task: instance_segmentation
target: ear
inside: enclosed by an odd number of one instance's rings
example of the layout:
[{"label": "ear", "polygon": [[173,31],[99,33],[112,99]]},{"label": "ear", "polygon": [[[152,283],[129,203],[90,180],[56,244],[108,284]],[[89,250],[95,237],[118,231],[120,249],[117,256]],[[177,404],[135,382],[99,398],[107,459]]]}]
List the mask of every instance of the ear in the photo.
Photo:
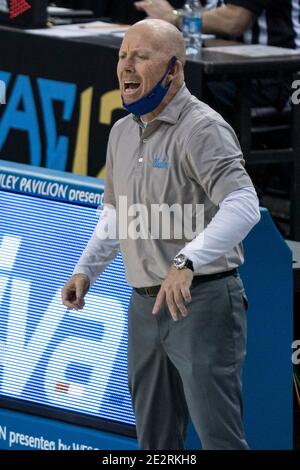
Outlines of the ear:
[{"label": "ear", "polygon": [[184,71],[183,66],[180,60],[177,59],[175,63],[170,71],[167,76],[167,83],[169,83],[171,81],[180,83],[180,82],[184,81]]},{"label": "ear", "polygon": [[174,79],[180,72],[181,69],[182,71],[182,66],[181,62],[177,59],[175,63],[171,66],[170,70],[167,76],[168,82],[168,83]]}]

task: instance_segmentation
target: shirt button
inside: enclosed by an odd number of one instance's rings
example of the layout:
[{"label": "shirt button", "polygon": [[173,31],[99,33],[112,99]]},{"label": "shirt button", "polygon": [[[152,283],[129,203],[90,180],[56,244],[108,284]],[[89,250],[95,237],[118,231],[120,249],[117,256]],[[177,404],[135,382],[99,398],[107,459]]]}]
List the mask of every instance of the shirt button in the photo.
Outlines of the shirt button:
[{"label": "shirt button", "polygon": [[140,157],[138,160],[140,163],[143,162],[143,157]]},{"label": "shirt button", "polygon": [[143,143],[147,143],[148,141],[149,140],[145,138],[144,140],[143,138]]}]

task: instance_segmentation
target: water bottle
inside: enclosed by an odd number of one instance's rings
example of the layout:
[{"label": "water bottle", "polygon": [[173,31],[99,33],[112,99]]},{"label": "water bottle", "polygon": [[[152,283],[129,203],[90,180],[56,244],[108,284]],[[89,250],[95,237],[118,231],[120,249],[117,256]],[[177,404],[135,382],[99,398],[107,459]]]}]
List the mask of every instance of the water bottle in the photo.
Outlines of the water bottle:
[{"label": "water bottle", "polygon": [[186,52],[189,56],[193,55],[197,55],[201,50],[202,44],[202,6],[199,0],[186,0],[182,11],[181,22],[181,27],[183,35],[185,39],[186,45]]}]

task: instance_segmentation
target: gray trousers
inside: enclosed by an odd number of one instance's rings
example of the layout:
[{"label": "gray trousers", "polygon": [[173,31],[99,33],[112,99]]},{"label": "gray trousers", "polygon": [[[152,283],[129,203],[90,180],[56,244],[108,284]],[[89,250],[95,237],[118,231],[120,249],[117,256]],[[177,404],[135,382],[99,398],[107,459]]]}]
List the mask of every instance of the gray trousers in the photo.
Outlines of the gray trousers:
[{"label": "gray trousers", "polygon": [[137,293],[134,289],[129,309],[128,328],[128,371],[129,387],[136,419],[137,435],[140,449],[165,450],[183,450],[187,427],[190,415],[204,450],[239,449],[248,449],[244,434],[242,419],[242,368],[246,350],[246,299],[242,281],[239,277],[231,276],[226,278],[204,282],[190,289],[192,300],[188,305],[188,317],[182,317],[175,323],[165,305],[155,317],[151,312],[156,298]]}]

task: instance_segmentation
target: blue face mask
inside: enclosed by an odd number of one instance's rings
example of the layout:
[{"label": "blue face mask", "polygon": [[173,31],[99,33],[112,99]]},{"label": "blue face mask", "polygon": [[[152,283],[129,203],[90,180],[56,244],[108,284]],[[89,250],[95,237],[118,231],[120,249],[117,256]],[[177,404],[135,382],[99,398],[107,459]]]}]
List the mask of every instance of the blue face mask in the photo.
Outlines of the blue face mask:
[{"label": "blue face mask", "polygon": [[170,87],[171,81],[166,87],[162,83],[165,78],[176,63],[177,59],[174,55],[169,64],[166,72],[161,79],[156,85],[148,94],[136,101],[130,104],[126,104],[122,95],[122,99],[123,107],[129,112],[137,116],[141,116],[147,114],[151,112],[158,107],[166,95]]}]

